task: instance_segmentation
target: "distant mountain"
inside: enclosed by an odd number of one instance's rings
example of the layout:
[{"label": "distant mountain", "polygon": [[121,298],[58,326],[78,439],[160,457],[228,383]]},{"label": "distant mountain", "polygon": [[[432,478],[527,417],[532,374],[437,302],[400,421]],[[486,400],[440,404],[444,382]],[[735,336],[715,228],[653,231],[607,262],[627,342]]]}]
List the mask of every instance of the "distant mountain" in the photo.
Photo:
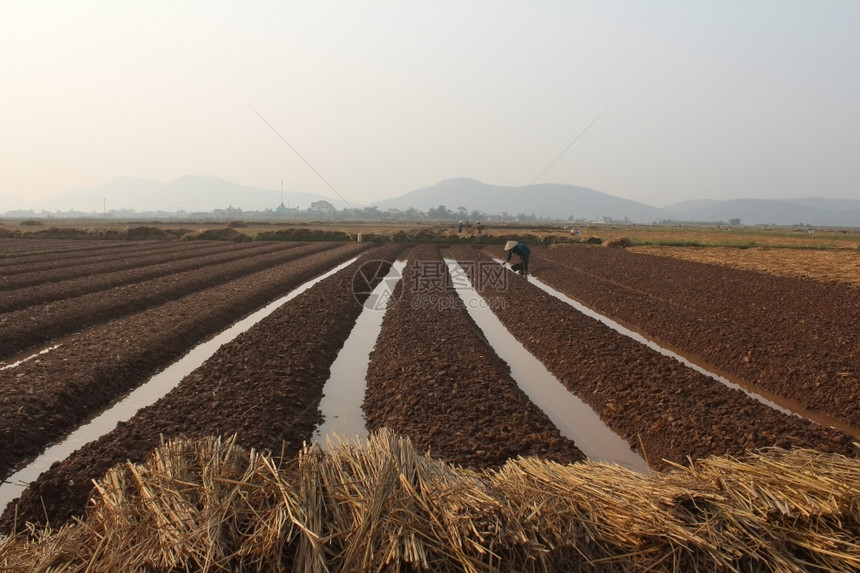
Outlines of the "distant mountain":
[{"label": "distant mountain", "polygon": [[[391,208],[403,211],[413,208],[423,212],[443,206],[455,213],[462,206],[470,218],[475,210],[496,219],[504,214],[512,218],[521,214],[558,220],[576,219],[593,221],[601,218],[645,224],[667,221],[702,223],[727,222],[739,218],[742,224],[807,225],[860,228],[860,200],[816,197],[780,200],[748,199],[721,200],[705,199],[686,201],[667,206],[663,209],[582,187],[562,184],[537,184],[529,186],[498,186],[466,178],[455,178],[371,204],[384,212]],[[27,212],[71,212],[92,213],[132,211],[143,214],[173,213],[179,211],[190,213],[207,213],[231,207],[247,212],[274,210],[281,204],[281,191],[250,187],[209,176],[187,175],[167,183],[141,178],[123,177],[91,189],[72,190],[50,199],[32,203]],[[349,206],[360,209],[368,206],[309,193],[286,191],[282,195],[286,207],[305,211],[313,202],[326,200],[339,210]]]},{"label": "distant mountain", "polygon": [[673,215],[686,215],[686,214],[709,208],[722,202],[718,200],[706,199],[698,199],[696,200],[690,200],[673,204],[663,208],[664,211]]},{"label": "distant mountain", "polygon": [[[274,210],[282,203],[280,190],[261,189],[242,185],[211,176],[199,176],[187,175],[166,183],[135,177],[122,177],[91,189],[76,189],[47,200],[43,200],[36,206],[36,210],[94,212],[132,210],[139,212],[173,212],[177,211],[196,212],[207,212],[232,207],[248,211]],[[346,207],[345,202],[309,193],[284,191],[283,202],[291,208],[307,209],[312,202],[326,200],[338,209]]]},{"label": "distant mountain", "polygon": [[437,184],[410,192],[395,198],[372,203],[381,210],[394,209],[405,210],[413,208],[423,211],[441,206],[454,211],[463,206],[467,212],[478,211],[494,216],[504,214],[511,217],[521,214],[558,219],[583,219],[594,220],[600,217],[610,217],[615,220],[627,219],[632,222],[643,222],[659,221],[667,216],[661,209],[582,187],[560,184],[538,184],[530,186],[497,186],[466,178],[446,179]]},{"label": "distant mountain", "polygon": [[796,203],[802,205],[835,213],[841,213],[852,212],[857,213],[860,208],[860,200],[853,199],[837,199],[817,197],[810,197],[812,198],[792,199],[786,200],[792,203]]},{"label": "distant mountain", "polygon": [[817,198],[783,200],[741,199],[719,201],[705,200],[684,202],[668,206],[664,208],[669,218],[680,221],[695,222],[726,222],[737,217],[745,225],[769,224],[780,225],[791,225],[804,224],[816,226],[841,226],[860,227],[860,200]]}]

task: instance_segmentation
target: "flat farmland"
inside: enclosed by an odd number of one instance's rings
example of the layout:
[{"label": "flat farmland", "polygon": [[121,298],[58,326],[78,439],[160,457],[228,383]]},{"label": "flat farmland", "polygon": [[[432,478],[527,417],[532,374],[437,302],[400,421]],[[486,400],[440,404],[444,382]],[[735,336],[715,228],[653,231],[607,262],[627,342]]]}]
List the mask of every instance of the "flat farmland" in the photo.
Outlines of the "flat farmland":
[{"label": "flat farmland", "polygon": [[741,249],[729,247],[709,247],[693,248],[662,246],[643,246],[631,249],[632,252],[675,258],[697,262],[726,266],[781,276],[805,278],[816,281],[838,283],[860,288],[860,248],[840,248],[821,250],[802,248],[774,248],[758,247]]},{"label": "flat farmland", "polygon": [[[369,247],[361,244],[301,244],[289,243],[256,245],[250,251],[245,245],[215,244],[219,250],[238,251],[231,262],[223,262],[223,257],[198,254],[199,246],[189,243],[186,258],[208,261],[190,272],[184,259],[166,264],[176,268],[176,273],[156,262],[151,265],[159,270],[150,280],[114,286],[51,303],[35,302],[41,300],[41,293],[29,286],[5,291],[11,294],[33,292],[35,304],[0,314],[4,368],[0,372],[3,447],[0,451],[0,471],[5,478],[13,468],[138,385],[204,339],[295,286]],[[42,345],[51,350],[19,363],[21,355],[42,350]],[[87,267],[94,277],[102,275],[102,268],[97,263]],[[138,256],[147,261],[151,249],[142,245]],[[44,272],[30,269],[23,275]]]},{"label": "flat farmland", "polygon": [[[40,241],[37,253],[4,239],[9,249],[0,261],[0,288],[9,299],[0,306],[0,391],[0,471],[6,479],[14,470],[177,359],[196,344],[300,284],[355,258],[348,266],[317,283],[220,348],[161,399],[48,469],[5,509],[1,526],[7,533],[27,522],[56,527],[84,514],[94,481],[118,463],[141,463],[164,439],[235,436],[240,447],[272,452],[286,461],[297,456],[321,420],[319,405],[330,368],[363,309],[370,290],[398,258],[405,264],[369,357],[363,410],[368,430],[393,430],[443,462],[483,472],[524,455],[571,465],[586,458],[574,439],[562,434],[516,385],[508,366],[457,298],[443,260],[456,261],[465,268],[499,267],[500,245],[256,241],[241,243],[190,241],[88,242],[87,247]],[[582,244],[534,246],[529,279],[505,270],[503,284],[471,280],[506,330],[570,392],[583,401],[657,473],[714,456],[737,456],[773,447],[840,454],[852,459],[860,455],[860,290],[847,278],[807,277],[641,252]],[[548,286],[704,369],[704,373],[580,311],[540,286]],[[766,394],[789,406],[776,407],[756,394]],[[429,268],[435,273],[433,282],[418,280]],[[708,373],[738,384],[727,385]]]},{"label": "flat farmland", "polygon": [[608,315],[652,339],[698,359],[715,371],[798,402],[808,409],[823,412],[852,427],[860,427],[860,330],[860,297],[851,285],[774,275],[735,268],[603,248],[575,247],[536,251],[536,273],[548,283],[597,311]]}]

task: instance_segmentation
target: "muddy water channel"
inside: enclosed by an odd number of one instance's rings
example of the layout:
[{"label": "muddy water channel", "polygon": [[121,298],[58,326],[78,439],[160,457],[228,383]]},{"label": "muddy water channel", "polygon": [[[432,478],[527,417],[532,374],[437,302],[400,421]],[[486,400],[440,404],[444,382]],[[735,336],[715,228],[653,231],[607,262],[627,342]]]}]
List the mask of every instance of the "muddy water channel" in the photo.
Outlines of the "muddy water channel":
[{"label": "muddy water channel", "polygon": [[371,353],[381,329],[385,311],[401,278],[406,261],[400,260],[394,263],[388,273],[372,292],[366,301],[353,329],[330,369],[331,374],[323,389],[323,395],[319,408],[324,421],[315,429],[313,440],[326,450],[328,439],[342,439],[346,441],[360,441],[366,438],[368,433],[364,421],[364,414],[361,406],[365,395],[367,369]]},{"label": "muddy water channel", "polygon": [[490,305],[497,301],[482,298],[471,285],[466,273],[455,260],[446,259],[454,287],[472,318],[498,355],[509,364],[513,378],[531,400],[543,410],[564,436],[571,439],[591,460],[618,464],[642,473],[648,473],[647,463],[639,454],[634,452],[623,438],[609,428],[591,408],[571,392],[513,337],[490,309]]},{"label": "muddy water channel", "polygon": [[[306,281],[365,250],[368,246],[352,244],[308,245],[284,249],[293,257],[285,262],[278,255],[273,266],[248,274],[248,266],[240,260],[234,272],[226,268],[227,274],[206,270],[205,274],[221,277],[218,285],[200,290],[200,284],[192,282],[171,291],[177,298],[132,314],[121,310],[111,313],[99,309],[100,298],[89,296],[90,305],[78,305],[77,312],[102,313],[102,323],[70,333],[63,328],[54,332],[49,343],[61,345],[47,353],[0,371],[0,469],[0,477],[5,479],[51,444],[66,437],[73,429],[86,422],[206,339]],[[30,322],[17,313],[3,313],[0,321],[8,327],[0,339],[26,329]],[[34,312],[43,323],[55,315],[36,304]],[[140,293],[148,292],[145,284],[138,284]]]},{"label": "muddy water channel", "polygon": [[24,363],[37,358],[54,350],[60,346],[60,344],[53,344],[42,349],[34,352],[29,352],[11,356],[5,360],[0,362],[0,371],[14,368]]},{"label": "muddy water channel", "polygon": [[[750,450],[768,447],[807,447],[853,455],[852,437],[845,433],[781,411],[721,383],[577,310],[567,303],[539,288],[532,280],[506,271],[506,284],[502,290],[487,282],[476,285],[483,298],[504,300],[505,305],[490,305],[493,311],[509,331],[561,381],[564,386],[594,409],[605,423],[624,437],[633,449],[642,453],[651,469],[666,470],[672,463],[685,464],[689,461],[713,455],[742,455]],[[457,247],[449,250],[458,261],[493,264],[493,259],[480,249]],[[673,316],[669,315],[664,320],[671,325]],[[545,269],[535,264],[535,272]]]},{"label": "muddy water channel", "polygon": [[[823,426],[833,428],[860,439],[860,428],[854,427],[836,418],[825,413],[804,408],[801,402],[769,391],[726,373],[717,372],[709,365],[702,363],[692,356],[686,355],[676,349],[667,347],[646,336],[619,323],[611,318],[592,309],[556,289],[532,275],[528,279],[530,284],[536,286],[585,315],[599,321],[613,330],[638,342],[663,355],[674,359],[686,366],[724,385],[728,388],[741,391],[751,398],[781,413],[806,419]],[[502,259],[493,259],[501,264]]]},{"label": "muddy water channel", "polygon": [[[356,257],[337,266],[325,273],[304,283],[287,294],[239,321],[220,333],[195,347],[180,359],[157,374],[144,384],[87,423],[81,426],[64,439],[52,445],[31,463],[14,474],[0,485],[0,509],[4,507],[21,493],[26,487],[55,462],[64,459],[84,444],[96,440],[109,432],[119,423],[129,420],[140,410],[154,403],[173,389],[186,376],[199,367],[223,345],[231,341],[288,302],[323,280],[353,263]],[[30,358],[51,350],[46,349]],[[4,367],[14,367],[17,362]]]},{"label": "muddy water channel", "polygon": [[413,248],[393,303],[388,309],[368,367],[366,392],[363,406],[369,431],[386,428],[409,438],[416,449],[444,461],[472,468],[497,467],[518,456],[538,456],[563,463],[581,461],[586,457],[570,439],[562,435],[545,413],[529,399],[510,374],[510,367],[498,355],[468,314],[458,296],[448,285],[448,270],[436,246],[420,245]]},{"label": "muddy water channel", "polygon": [[[356,270],[366,262],[394,261],[402,247],[398,245],[344,246],[352,256],[363,250],[367,252],[351,265],[322,280],[219,348],[212,356],[186,376],[167,394],[96,440],[87,443],[43,473],[8,506],[0,519],[0,532],[10,531],[25,521],[57,527],[80,515],[92,493],[92,481],[117,463],[143,461],[161,441],[180,437],[190,439],[212,436],[235,439],[240,447],[266,451],[291,460],[311,438],[319,421],[318,406],[329,370],[361,311],[363,298],[355,294],[354,281]],[[336,260],[324,253],[315,256],[312,267],[318,271],[290,284],[297,286],[350,258],[341,250]],[[371,272],[370,276],[384,276],[385,271]],[[377,285],[367,284],[368,292]]]}]

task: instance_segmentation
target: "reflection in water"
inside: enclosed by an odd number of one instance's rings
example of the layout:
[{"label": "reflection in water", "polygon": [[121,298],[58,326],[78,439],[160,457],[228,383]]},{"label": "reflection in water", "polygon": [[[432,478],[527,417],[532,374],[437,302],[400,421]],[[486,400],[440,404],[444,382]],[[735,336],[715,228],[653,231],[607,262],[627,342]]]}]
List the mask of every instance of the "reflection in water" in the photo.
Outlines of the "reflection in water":
[{"label": "reflection in water", "polygon": [[47,448],[36,460],[13,475],[0,486],[0,508],[4,507],[19,495],[23,489],[56,461],[64,459],[83,445],[111,431],[119,422],[129,420],[141,409],[152,404],[171,390],[187,375],[201,365],[224,344],[229,342],[286,303],[310,288],[318,282],[330,276],[354,262],[358,257],[354,257],[322,275],[306,282],[289,293],[236,323],[212,338],[195,347],[180,359],[137,388],[116,404],[73,432],[63,440]]},{"label": "reflection in water", "polygon": [[[61,346],[61,344],[55,344],[39,351],[25,356],[19,359],[14,358],[10,358],[14,362],[0,366],[0,370],[3,370],[16,367],[23,363],[35,358],[41,355],[43,355]],[[4,362],[0,362],[1,365]]]},{"label": "reflection in water", "polygon": [[510,334],[491,309],[488,301],[480,297],[472,287],[461,268],[454,260],[446,259],[455,288],[472,318],[482,331],[497,355],[508,363],[513,378],[534,404],[541,408],[564,436],[572,440],[581,451],[591,460],[618,464],[641,473],[648,473],[648,467],[644,459],[632,450],[627,442],[608,427],[590,407],[573,394]]},{"label": "reflection in water", "polygon": [[380,333],[387,302],[401,277],[402,270],[406,264],[405,260],[395,262],[386,276],[371,293],[369,299],[372,303],[366,303],[351,332],[330,368],[330,377],[323,389],[323,397],[319,405],[324,421],[316,428],[312,440],[325,450],[327,438],[335,436],[349,442],[366,440],[367,435],[362,407],[365,395],[367,370],[370,354]]}]

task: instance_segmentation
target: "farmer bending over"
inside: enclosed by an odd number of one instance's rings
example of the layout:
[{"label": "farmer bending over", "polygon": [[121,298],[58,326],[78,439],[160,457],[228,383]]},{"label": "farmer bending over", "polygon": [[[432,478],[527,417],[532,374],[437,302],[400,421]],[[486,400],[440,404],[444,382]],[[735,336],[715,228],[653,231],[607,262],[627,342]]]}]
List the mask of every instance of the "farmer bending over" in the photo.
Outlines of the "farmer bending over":
[{"label": "farmer bending over", "polygon": [[519,263],[512,265],[511,269],[515,272],[520,271],[523,276],[528,275],[528,265],[530,254],[530,250],[527,245],[513,241],[507,241],[504,248],[507,253],[506,263],[510,261],[512,254],[517,254],[520,259]]}]

